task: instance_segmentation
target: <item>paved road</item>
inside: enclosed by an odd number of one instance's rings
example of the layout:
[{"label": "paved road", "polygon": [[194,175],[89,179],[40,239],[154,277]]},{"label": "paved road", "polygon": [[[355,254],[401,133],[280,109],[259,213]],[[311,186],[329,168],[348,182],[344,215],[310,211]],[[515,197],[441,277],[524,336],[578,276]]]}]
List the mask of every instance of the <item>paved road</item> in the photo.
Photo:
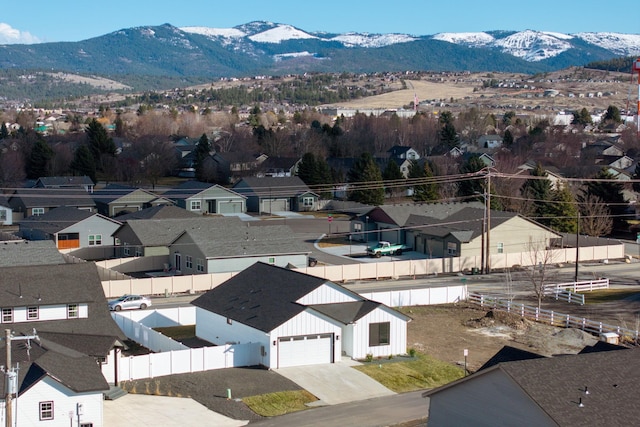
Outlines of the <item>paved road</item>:
[{"label": "paved road", "polygon": [[345,427],[380,427],[400,424],[416,420],[425,419],[428,413],[428,399],[422,398],[423,391],[413,392],[343,404],[315,408],[252,423],[251,426],[270,427],[332,427],[336,426]]}]

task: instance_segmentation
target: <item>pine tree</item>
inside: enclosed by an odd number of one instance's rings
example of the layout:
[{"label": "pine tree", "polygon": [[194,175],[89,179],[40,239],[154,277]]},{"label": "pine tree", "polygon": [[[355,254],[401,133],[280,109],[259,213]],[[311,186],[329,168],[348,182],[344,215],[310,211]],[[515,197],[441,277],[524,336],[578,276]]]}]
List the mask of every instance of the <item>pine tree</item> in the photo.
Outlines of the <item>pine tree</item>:
[{"label": "pine tree", "polygon": [[107,169],[111,163],[107,158],[110,157],[115,157],[116,151],[116,147],[113,139],[109,137],[105,128],[94,118],[89,123],[86,132],[90,150],[96,163],[96,169],[102,172],[107,172]]},{"label": "pine tree", "polygon": [[[463,197],[476,196],[478,201],[483,201],[482,196],[478,196],[476,195],[484,194],[483,180],[479,178],[472,179],[470,176],[469,178],[463,179],[458,183],[458,196]],[[461,165],[460,170],[461,174],[470,175],[476,174],[486,167],[478,155],[472,155]]]},{"label": "pine tree", "polygon": [[90,177],[95,184],[97,182],[95,161],[94,160],[90,150],[84,143],[75,150],[74,154],[74,158],[70,165],[70,168],[74,175],[83,176],[85,175]]},{"label": "pine tree", "polygon": [[578,217],[578,209],[574,197],[568,187],[563,186],[559,189],[552,191],[552,196],[553,204],[551,204],[549,210],[551,218],[550,223],[551,228],[559,232],[572,233],[576,232]]},{"label": "pine tree", "polygon": [[535,216],[537,221],[548,226],[550,223],[550,218],[548,218],[550,213],[549,202],[551,199],[551,183],[547,178],[547,173],[539,162],[535,168],[530,171],[530,175],[536,178],[528,180],[525,182],[521,191],[523,196],[524,197],[532,201],[534,209],[533,215]]},{"label": "pine tree", "polygon": [[626,223],[625,214],[627,208],[627,204],[624,198],[623,191],[623,185],[615,180],[612,174],[604,168],[599,171],[594,180],[587,182],[581,193],[579,201],[582,203],[590,197],[601,200],[607,210],[612,218],[614,229],[623,228]]},{"label": "pine tree", "polygon": [[198,142],[194,151],[195,174],[197,179],[204,182],[208,181],[208,177],[204,167],[205,161],[209,156],[211,152],[212,147],[207,136],[203,133]]},{"label": "pine tree", "polygon": [[390,196],[394,197],[402,192],[404,188],[400,185],[400,180],[404,180],[404,176],[397,163],[394,159],[390,159],[387,163],[386,167],[382,174],[383,179],[385,183],[386,190]]},{"label": "pine tree", "polygon": [[26,168],[27,177],[31,179],[36,179],[40,177],[48,176],[49,168],[49,161],[53,158],[54,152],[44,140],[43,138],[38,136],[27,159]]},{"label": "pine tree", "polygon": [[0,140],[3,139],[7,138],[9,135],[9,133],[5,122],[2,122],[1,126],[0,124]]},{"label": "pine tree", "polygon": [[317,165],[315,157],[313,153],[305,153],[302,158],[297,171],[297,175],[303,182],[309,186],[314,185],[318,183],[316,173],[317,175]]},{"label": "pine tree", "polygon": [[384,203],[384,191],[381,172],[375,161],[370,153],[364,152],[356,161],[353,167],[348,172],[347,176],[348,182],[354,186],[354,189],[350,191],[349,200],[356,201],[365,204],[376,205],[380,205]]}]

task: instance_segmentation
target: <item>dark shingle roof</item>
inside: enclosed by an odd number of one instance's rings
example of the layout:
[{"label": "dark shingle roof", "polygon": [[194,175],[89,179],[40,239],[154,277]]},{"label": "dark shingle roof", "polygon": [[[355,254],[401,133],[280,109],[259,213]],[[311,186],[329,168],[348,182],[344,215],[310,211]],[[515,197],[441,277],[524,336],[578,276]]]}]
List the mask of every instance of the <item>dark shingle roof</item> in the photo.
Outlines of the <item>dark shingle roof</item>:
[{"label": "dark shingle roof", "polygon": [[89,207],[95,207],[95,203],[88,192],[83,190],[71,189],[47,188],[26,188],[16,190],[14,194],[10,197],[9,202],[11,206],[14,210],[19,209],[23,204],[26,208],[41,207],[48,208],[62,206]]},{"label": "dark shingle roof", "polygon": [[467,208],[474,208],[483,209],[482,203],[471,202],[473,203],[454,203],[412,204],[414,203],[391,205],[383,205],[378,207],[369,213],[371,220],[404,226],[411,215],[427,218],[443,220],[460,211]]},{"label": "dark shingle roof", "polygon": [[146,246],[167,246],[171,243],[186,230],[190,229],[194,229],[206,230],[210,228],[225,230],[243,222],[237,217],[217,217],[213,216],[207,217],[199,216],[194,218],[172,219],[168,219],[130,220],[113,234],[116,238],[124,228],[130,228],[140,242],[127,242],[131,244],[138,244]]},{"label": "dark shingle roof", "polygon": [[309,307],[329,317],[339,321],[344,324],[348,324],[353,323],[383,304],[368,300],[360,300],[362,301],[347,302],[343,303],[310,305]]},{"label": "dark shingle roof", "polygon": [[55,246],[55,242],[51,240],[34,241],[22,240],[16,240],[14,241],[4,241],[0,242],[0,267],[45,265],[64,264],[65,261],[62,255]]},{"label": "dark shingle roof", "polygon": [[143,209],[139,211],[117,216],[116,219],[121,222],[137,219],[180,219],[201,217],[201,215],[173,205],[159,205],[152,207]]},{"label": "dark shingle roof", "polygon": [[206,183],[198,181],[186,181],[175,187],[163,193],[162,196],[171,199],[177,200],[186,199],[203,191],[212,187],[216,186],[216,184]]},{"label": "dark shingle roof", "polygon": [[83,188],[86,186],[93,186],[94,184],[90,177],[86,176],[67,176],[45,177],[41,177],[37,180],[36,185],[40,184],[45,187],[70,187]]},{"label": "dark shingle roof", "polygon": [[509,346],[505,346],[500,350],[479,368],[478,371],[491,367],[500,363],[541,358],[545,357],[542,355],[524,350]]},{"label": "dark shingle roof", "polygon": [[266,198],[277,197],[293,197],[311,191],[307,185],[297,176],[291,177],[245,177],[234,186],[233,190],[246,196],[254,196]]},{"label": "dark shingle roof", "polygon": [[328,281],[325,279],[312,276],[258,262],[254,264],[212,290],[192,301],[193,305],[239,322],[265,332],[269,332],[307,308],[295,302]]},{"label": "dark shingle roof", "polygon": [[51,210],[42,215],[36,215],[25,218],[19,222],[21,228],[28,228],[40,230],[49,234],[55,234],[75,224],[95,215],[98,215],[106,220],[118,223],[118,221],[108,219],[99,214],[76,208],[77,207],[62,206]]}]

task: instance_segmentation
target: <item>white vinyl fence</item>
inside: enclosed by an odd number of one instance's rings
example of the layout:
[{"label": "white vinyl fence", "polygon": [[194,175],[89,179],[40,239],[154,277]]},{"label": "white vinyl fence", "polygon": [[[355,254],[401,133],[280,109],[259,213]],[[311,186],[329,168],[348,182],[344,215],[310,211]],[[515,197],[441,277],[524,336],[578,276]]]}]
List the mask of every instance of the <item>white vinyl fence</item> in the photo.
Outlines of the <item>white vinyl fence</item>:
[{"label": "white vinyl fence", "polygon": [[375,292],[368,292],[358,293],[363,297],[386,305],[392,307],[400,307],[422,305],[429,305],[453,303],[459,302],[467,299],[467,285],[454,285],[456,286],[438,287],[431,287],[419,289],[413,289],[393,291]]},{"label": "white vinyl fence", "polygon": [[[361,280],[375,280],[391,278],[408,278],[427,275],[467,271],[480,267],[480,257],[455,257],[453,258],[410,260],[369,263],[308,267],[295,269],[300,272],[339,283]],[[212,289],[238,273],[214,273],[181,276],[153,277],[140,279],[108,280],[102,282],[105,295],[109,298],[127,294],[157,295],[202,292]],[[580,261],[624,258],[624,244],[580,248]],[[491,254],[491,265],[493,269],[509,268],[515,265],[524,266],[530,265],[532,258],[529,253]],[[96,264],[105,268],[113,268],[122,272],[131,271],[132,265],[142,266],[146,260],[142,258],[123,258],[97,262]],[[575,249],[558,249],[552,251],[554,263],[568,263],[575,262]],[[150,261],[160,263],[156,256]]]}]

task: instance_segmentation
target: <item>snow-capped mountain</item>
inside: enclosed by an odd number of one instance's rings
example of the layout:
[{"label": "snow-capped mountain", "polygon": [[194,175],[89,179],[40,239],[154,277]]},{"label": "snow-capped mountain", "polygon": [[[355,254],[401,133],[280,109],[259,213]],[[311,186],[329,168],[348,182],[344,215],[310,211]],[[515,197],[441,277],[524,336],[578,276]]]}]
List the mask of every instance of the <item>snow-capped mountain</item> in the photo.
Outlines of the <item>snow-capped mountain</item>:
[{"label": "snow-capped mountain", "polygon": [[612,52],[616,55],[631,56],[640,54],[640,35],[613,33],[579,33],[574,35],[554,32],[526,30],[503,36],[495,36],[485,32],[455,33],[440,33],[433,36],[434,39],[469,47],[480,47],[496,49],[504,53],[532,62],[536,62],[555,57],[563,53],[575,48],[575,38]]},{"label": "snow-capped mountain", "polygon": [[348,47],[352,47],[356,46],[360,47],[373,48],[387,46],[400,43],[405,43],[417,40],[419,38],[404,34],[380,34],[358,33],[348,33],[332,37],[328,40],[337,41]]}]

